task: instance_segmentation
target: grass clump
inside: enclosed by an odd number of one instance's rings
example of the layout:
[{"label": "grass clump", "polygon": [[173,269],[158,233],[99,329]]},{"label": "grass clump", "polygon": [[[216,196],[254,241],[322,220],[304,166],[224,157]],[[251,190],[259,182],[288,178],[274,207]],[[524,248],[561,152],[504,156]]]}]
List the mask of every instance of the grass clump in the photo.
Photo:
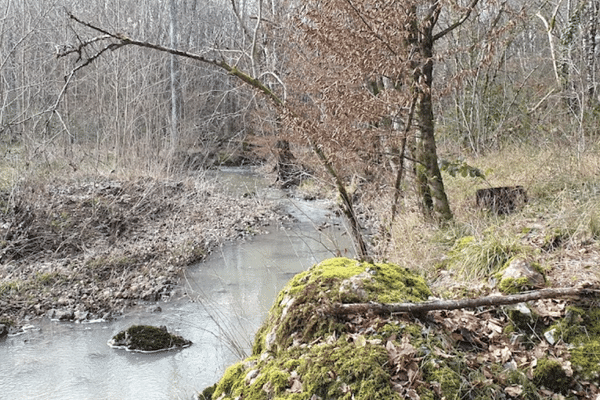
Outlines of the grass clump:
[{"label": "grass clump", "polygon": [[455,271],[458,275],[467,279],[483,279],[499,271],[505,264],[509,260],[522,250],[516,238],[504,238],[491,230],[481,237],[467,236],[458,239],[448,253],[446,258],[440,265],[441,268],[447,269]]}]

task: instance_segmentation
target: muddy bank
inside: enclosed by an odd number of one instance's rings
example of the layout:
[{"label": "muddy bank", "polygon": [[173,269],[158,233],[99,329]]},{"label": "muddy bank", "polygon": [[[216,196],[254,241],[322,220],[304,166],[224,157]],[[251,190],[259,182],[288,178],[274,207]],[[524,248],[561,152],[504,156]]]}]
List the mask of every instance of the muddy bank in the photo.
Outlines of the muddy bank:
[{"label": "muddy bank", "polygon": [[35,316],[46,315],[54,319],[81,320],[107,318],[119,314],[123,309],[140,301],[154,301],[171,296],[185,267],[204,258],[218,243],[259,233],[272,222],[286,217],[279,215],[275,204],[249,197],[236,198],[223,194],[220,188],[201,179],[188,179],[180,181],[160,181],[148,178],[134,181],[101,180],[57,181],[46,183],[26,183],[9,191],[2,192],[0,199],[0,320],[20,323]]}]

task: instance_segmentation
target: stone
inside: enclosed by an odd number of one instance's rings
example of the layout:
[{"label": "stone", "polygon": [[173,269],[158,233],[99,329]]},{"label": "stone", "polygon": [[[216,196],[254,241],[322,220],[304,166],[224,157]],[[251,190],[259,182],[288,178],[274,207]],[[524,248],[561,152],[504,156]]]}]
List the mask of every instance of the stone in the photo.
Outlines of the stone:
[{"label": "stone", "polygon": [[57,320],[62,321],[69,320],[73,319],[74,315],[73,311],[68,309],[64,310],[63,308],[62,310],[56,309],[51,309],[46,313],[47,317],[51,319],[52,320]]},{"label": "stone", "polygon": [[8,327],[6,325],[2,324],[0,324],[0,338],[1,338],[8,335]]},{"label": "stone", "polygon": [[545,279],[543,275],[539,272],[528,262],[520,258],[516,258],[511,261],[506,269],[502,273],[502,280],[509,278],[511,278],[517,281],[521,280],[526,277],[529,286],[536,287],[541,287],[545,284]]},{"label": "stone", "polygon": [[83,321],[87,319],[88,319],[89,313],[88,311],[75,311],[74,315],[74,319],[77,321]]}]

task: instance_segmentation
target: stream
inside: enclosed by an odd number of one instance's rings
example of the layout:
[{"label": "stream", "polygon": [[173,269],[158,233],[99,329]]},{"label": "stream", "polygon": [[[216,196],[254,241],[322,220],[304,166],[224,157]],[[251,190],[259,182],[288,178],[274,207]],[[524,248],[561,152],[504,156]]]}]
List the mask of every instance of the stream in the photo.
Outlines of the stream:
[{"label": "stream", "polygon": [[[90,323],[53,322],[45,318],[33,321],[23,334],[0,339],[0,399],[175,399],[193,399],[194,395],[220,378],[226,367],[249,355],[254,334],[264,320],[277,293],[291,277],[317,262],[335,255],[337,250],[352,257],[351,245],[340,220],[329,211],[325,202],[288,199],[285,192],[270,188],[262,178],[248,170],[231,168],[222,170],[213,177],[232,195],[256,194],[257,200],[277,200],[287,213],[295,217],[293,222],[267,228],[270,233],[254,236],[244,241],[227,242],[217,249],[203,262],[189,267],[180,289],[182,294],[177,300],[139,305],[114,321]],[[178,351],[143,354],[109,348],[106,343],[114,334],[134,324],[166,325],[170,331],[192,341],[192,346]]]}]

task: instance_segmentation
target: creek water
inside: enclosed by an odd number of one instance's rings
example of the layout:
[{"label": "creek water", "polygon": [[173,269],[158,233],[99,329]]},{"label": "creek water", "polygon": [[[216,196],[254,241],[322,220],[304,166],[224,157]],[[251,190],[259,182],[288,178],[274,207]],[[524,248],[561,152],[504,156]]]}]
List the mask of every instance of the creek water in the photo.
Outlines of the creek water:
[{"label": "creek water", "polygon": [[[249,354],[254,334],[264,320],[277,293],[292,276],[339,251],[353,253],[340,221],[328,211],[325,203],[287,199],[283,192],[268,188],[263,178],[246,170],[231,169],[220,171],[215,177],[223,188],[233,195],[256,194],[257,198],[278,201],[283,209],[296,218],[294,222],[268,227],[269,233],[241,241],[225,243],[204,262],[188,268],[180,290],[185,294],[177,300],[158,303],[163,312],[153,312],[157,303],[140,305],[113,321],[81,324],[35,320],[25,333],[0,340],[0,399],[192,399],[197,392],[216,382],[227,367]],[[193,346],[178,351],[143,354],[109,348],[107,342],[113,335],[133,324],[167,325],[169,330],[192,341]]]}]

